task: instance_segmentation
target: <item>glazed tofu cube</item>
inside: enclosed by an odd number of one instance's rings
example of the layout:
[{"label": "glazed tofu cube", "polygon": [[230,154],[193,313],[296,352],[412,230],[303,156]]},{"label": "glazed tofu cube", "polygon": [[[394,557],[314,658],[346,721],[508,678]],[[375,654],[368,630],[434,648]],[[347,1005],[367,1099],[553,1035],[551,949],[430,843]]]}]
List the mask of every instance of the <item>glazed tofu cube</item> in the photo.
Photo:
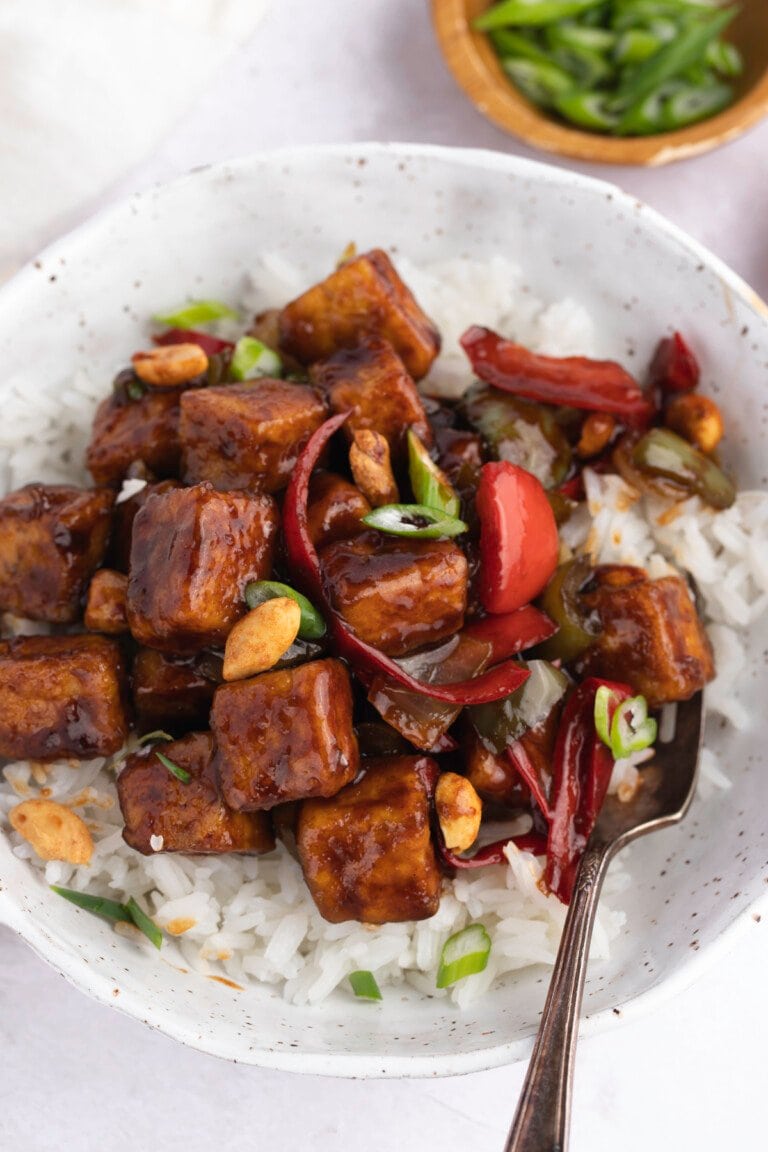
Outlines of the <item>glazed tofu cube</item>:
[{"label": "glazed tofu cube", "polygon": [[352,539],[334,542],[322,550],[320,557],[338,611],[361,639],[392,656],[400,656],[453,634],[463,626],[467,597],[467,561],[461,549],[451,541],[399,539],[368,531]]},{"label": "glazed tofu cube", "polygon": [[271,496],[216,492],[209,483],[152,495],[137,514],[133,527],[128,589],[128,619],[131,633],[140,644],[166,651],[185,653],[222,642],[236,620],[247,611],[243,591],[249,581],[262,579],[270,575],[278,520],[276,506]]},{"label": "glazed tofu cube", "polygon": [[116,642],[100,636],[72,635],[68,636],[34,636],[0,642],[0,757],[49,761],[64,757],[87,759],[114,754],[122,746],[127,734],[127,722],[123,700],[124,679],[121,650]]},{"label": "glazed tofu cube", "polygon": [[86,628],[93,631],[117,635],[128,632],[127,613],[127,578],[125,574],[109,569],[103,568],[95,573],[89,586],[84,619]]},{"label": "glazed tofu cube", "polygon": [[598,571],[598,588],[582,596],[587,608],[596,610],[603,629],[583,659],[583,669],[586,674],[627,682],[653,706],[688,699],[714,677],[715,671],[711,646],[684,580],[676,575],[649,581],[642,570],[628,569],[629,576],[612,567],[602,582]]},{"label": "glazed tofu cube", "polygon": [[189,391],[182,397],[180,427],[183,477],[188,484],[208,480],[220,489],[253,488],[267,492],[277,492],[286,486],[301,450],[310,436],[326,418],[325,404],[312,387],[278,380],[264,379],[239,384]]},{"label": "glazed tofu cube", "polygon": [[216,762],[222,794],[229,805],[236,810],[261,810],[301,798],[333,795],[356,776],[359,764],[358,746],[352,727],[352,697],[349,675],[344,665],[336,659],[324,659],[219,686],[214,698],[211,725],[216,742]]},{"label": "glazed tofu cube", "polygon": [[298,852],[307,884],[322,917],[333,923],[354,920],[370,924],[429,919],[438,909],[441,883],[440,874],[430,836],[430,777],[438,771],[434,760],[410,755],[366,759],[363,779],[348,786],[331,799],[305,801],[300,808],[297,833]]},{"label": "glazed tofu cube", "polygon": [[372,429],[387,438],[394,461],[402,462],[407,455],[407,430],[412,427],[424,444],[432,444],[432,432],[419,394],[403,363],[386,340],[370,336],[353,349],[339,351],[330,358],[315,364],[311,373],[313,381],[327,396],[333,413],[352,411],[344,426],[345,433],[351,441],[356,430]]},{"label": "glazed tofu cube", "polygon": [[216,676],[216,665],[221,662],[211,653],[202,653],[191,656],[174,655],[147,648],[140,648],[135,656],[132,669],[132,687],[134,707],[139,718],[141,728],[148,730],[159,728],[181,729],[207,725],[214,692],[221,678]]},{"label": "glazed tofu cube", "polygon": [[335,540],[353,536],[364,530],[360,523],[361,518],[371,511],[370,505],[357,487],[342,477],[329,472],[321,471],[313,474],[310,481],[308,507],[308,528],[310,537],[316,549]]},{"label": "glazed tofu cube", "polygon": [[[212,738],[210,732],[190,733],[181,739],[130,756],[117,781],[118,796],[125,823],[122,836],[129,846],[146,855],[152,855],[155,851],[217,854],[232,853],[264,854],[272,850],[276,844],[267,814],[232,812],[220,797],[212,761]],[[191,777],[186,782],[177,778],[156,756],[157,750]]]},{"label": "glazed tofu cube", "polygon": [[118,487],[134,462],[141,461],[158,479],[178,476],[180,450],[178,435],[180,390],[148,391],[137,400],[131,400],[123,391],[119,390],[99,404],[94,420],[91,440],[86,453],[86,465],[97,485]]},{"label": "glazed tofu cube", "polygon": [[91,576],[104,557],[110,529],[110,516],[114,494],[105,490],[87,490],[61,485],[29,484],[0,500],[0,609],[33,619],[57,623],[71,623],[80,616],[82,599]]},{"label": "glazed tofu cube", "polygon": [[306,365],[325,358],[342,348],[354,347],[362,337],[379,334],[390,342],[413,378],[420,379],[428,372],[440,349],[440,334],[400,278],[385,252],[373,250],[343,264],[328,277],[285,307],[280,318],[280,347]]},{"label": "glazed tofu cube", "polygon": [[180,486],[176,480],[168,480],[158,483],[145,483],[142,488],[126,499],[118,500],[113,507],[112,516],[112,531],[106,559],[108,566],[122,573],[128,573],[133,523],[139,510],[153,493],[161,493]]}]

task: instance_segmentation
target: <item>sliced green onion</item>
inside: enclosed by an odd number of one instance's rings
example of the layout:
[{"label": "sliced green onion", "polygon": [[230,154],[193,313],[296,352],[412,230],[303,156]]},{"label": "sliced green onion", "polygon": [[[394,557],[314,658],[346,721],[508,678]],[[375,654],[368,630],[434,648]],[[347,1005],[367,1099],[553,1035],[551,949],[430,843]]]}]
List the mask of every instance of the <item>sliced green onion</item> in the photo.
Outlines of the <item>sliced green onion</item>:
[{"label": "sliced green onion", "polygon": [[658,52],[665,42],[656,32],[643,28],[630,28],[621,34],[616,44],[614,52],[614,59],[619,66],[639,64],[648,59]]},{"label": "sliced green onion", "polygon": [[481,972],[486,968],[491,949],[491,939],[483,924],[473,924],[451,936],[443,947],[440,959],[436,982],[437,988],[445,988],[470,975]]},{"label": "sliced green onion", "polygon": [[420,539],[435,539],[457,536],[468,530],[468,525],[458,518],[452,517],[421,504],[393,504],[381,506],[362,518],[361,523],[390,535]]},{"label": "sliced green onion", "polygon": [[374,1001],[382,1001],[383,997],[374,975],[370,971],[364,970],[357,970],[349,974],[349,981],[354,993],[356,997]]},{"label": "sliced green onion", "polygon": [[535,34],[524,31],[515,31],[511,29],[499,29],[488,34],[497,52],[500,57],[518,57],[535,61],[546,64],[550,63],[550,56],[539,45],[534,38]]},{"label": "sliced green onion", "polygon": [[184,783],[188,783],[191,779],[191,774],[185,769],[181,767],[171,760],[156,748],[154,754],[160,762],[171,774]]},{"label": "sliced green onion", "polygon": [[616,127],[619,117],[609,110],[607,94],[600,92],[586,92],[572,91],[553,97],[554,108],[566,119],[579,126],[595,131],[612,131]]},{"label": "sliced green onion", "polygon": [[155,730],[143,735],[137,742],[140,747],[156,742],[172,742],[174,737],[162,730]]},{"label": "sliced green onion", "polygon": [[280,356],[273,350],[254,337],[244,336],[237,340],[230,365],[230,373],[235,380],[241,381],[266,376],[274,377],[282,375],[283,365]]},{"label": "sliced green onion", "polygon": [[638,696],[622,702],[618,705],[611,724],[610,741],[612,753],[615,759],[622,759],[635,752],[641,751],[653,744],[657,735],[657,725],[656,720],[648,716],[647,702],[643,696]]},{"label": "sliced green onion", "polygon": [[154,314],[153,319],[156,323],[171,327],[183,329],[192,329],[224,318],[238,320],[238,313],[226,304],[216,300],[193,300],[170,312]]},{"label": "sliced green onion", "polygon": [[733,90],[731,86],[724,83],[705,83],[698,85],[685,85],[669,96],[664,106],[663,115],[664,127],[669,130],[681,128],[711,117],[723,110],[732,102]]},{"label": "sliced green onion", "polygon": [[150,941],[157,949],[161,948],[163,939],[162,932],[154,922],[141,908],[132,896],[126,906],[130,919],[134,924]]},{"label": "sliced green onion", "polygon": [[557,95],[571,90],[574,83],[573,77],[563,69],[550,62],[541,62],[523,59],[506,58],[501,62],[504,70],[513,82],[528,99],[534,103],[549,107]]},{"label": "sliced green onion", "polygon": [[741,54],[736,46],[726,41],[720,40],[715,40],[708,45],[704,61],[717,72],[723,76],[734,77],[741,75],[744,65]]},{"label": "sliced green onion", "polygon": [[307,598],[288,585],[275,581],[254,581],[245,586],[245,598],[248,608],[252,610],[268,600],[285,596],[295,601],[299,606],[301,614],[298,638],[305,640],[316,640],[322,638],[327,630],[326,623],[322,616]]},{"label": "sliced green onion", "polygon": [[600,27],[587,27],[573,21],[551,24],[546,30],[547,42],[554,48],[564,48],[602,52],[612,49],[616,41],[616,34],[611,30]]},{"label": "sliced green onion", "polygon": [[473,27],[478,30],[486,31],[511,25],[521,25],[534,26],[546,24],[580,14],[586,10],[601,5],[605,0],[502,0],[473,21]]},{"label": "sliced green onion", "polygon": [[610,714],[610,708],[615,698],[615,693],[605,685],[601,685],[596,691],[594,706],[594,721],[597,734],[600,739],[606,746],[611,747],[610,725],[611,721]]},{"label": "sliced green onion", "polygon": [[458,517],[460,510],[460,499],[442,471],[431,458],[426,448],[413,430],[409,429],[407,434],[409,463],[409,474],[412,490],[417,503],[441,512],[451,517]]},{"label": "sliced green onion", "polygon": [[126,905],[103,897],[96,896],[51,884],[52,890],[75,905],[87,911],[113,921],[131,921],[131,915]]},{"label": "sliced green onion", "polygon": [[129,380],[125,387],[126,394],[131,401],[138,402],[143,398],[147,391],[145,386],[140,380]]}]

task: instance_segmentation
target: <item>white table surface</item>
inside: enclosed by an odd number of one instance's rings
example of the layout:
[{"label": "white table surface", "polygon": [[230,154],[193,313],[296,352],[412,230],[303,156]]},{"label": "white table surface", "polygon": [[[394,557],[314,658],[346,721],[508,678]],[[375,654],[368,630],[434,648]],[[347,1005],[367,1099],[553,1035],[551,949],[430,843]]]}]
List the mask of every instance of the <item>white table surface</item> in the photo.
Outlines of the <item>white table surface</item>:
[{"label": "white table surface", "polygon": [[[369,1152],[431,1148],[497,1152],[501,1147],[523,1078],[523,1065],[446,1081],[334,1082],[229,1065],[186,1049],[76,992],[5,930],[0,930],[0,1147],[4,1149],[124,1152],[155,1147],[167,1152],[256,1149],[347,1150],[362,1146]],[[483,121],[458,92],[435,49],[424,0],[276,0],[258,32],[151,158],[104,200],[173,176],[200,164],[282,145],[353,140],[402,140],[484,147],[534,155]],[[731,951],[684,993],[642,1020],[617,1025],[579,1047],[571,1152],[644,1152],[649,1148],[703,1152],[763,1147],[768,1002],[766,918],[749,925]],[[615,182],[661,210],[718,253],[763,295],[768,294],[768,128],[767,123],[736,143],[710,156],[658,171],[580,167]]]}]

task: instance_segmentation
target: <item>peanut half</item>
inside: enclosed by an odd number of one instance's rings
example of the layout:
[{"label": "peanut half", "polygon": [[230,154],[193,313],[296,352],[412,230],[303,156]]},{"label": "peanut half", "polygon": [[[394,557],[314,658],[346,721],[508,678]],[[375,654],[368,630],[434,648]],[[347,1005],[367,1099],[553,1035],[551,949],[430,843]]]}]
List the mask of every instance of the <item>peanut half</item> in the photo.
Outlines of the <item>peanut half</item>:
[{"label": "peanut half", "polygon": [[54,801],[46,799],[30,799],[24,801],[10,810],[9,819],[12,826],[30,844],[41,859],[47,861],[55,860],[77,865],[89,864],[94,846],[90,832],[81,817],[69,808]]},{"label": "peanut half", "polygon": [[209,361],[205,352],[197,345],[193,343],[173,344],[135,353],[132,358],[135,373],[143,382],[155,388],[174,388],[187,382],[207,371]]},{"label": "peanut half", "polygon": [[667,426],[707,454],[712,453],[718,445],[724,434],[724,428],[722,416],[716,403],[708,397],[695,393],[690,393],[672,398],[665,411],[664,421]]},{"label": "peanut half", "polygon": [[439,824],[447,847],[454,851],[460,852],[470,848],[478,836],[482,815],[482,802],[474,787],[468,779],[455,773],[445,772],[440,775],[436,786],[435,801]]},{"label": "peanut half", "polygon": [[269,670],[278,662],[297,637],[301,620],[301,611],[297,602],[289,597],[278,597],[266,601],[256,607],[234,625],[226,640],[223,667],[223,677],[225,681],[239,680]]},{"label": "peanut half", "polygon": [[391,466],[389,445],[385,437],[372,429],[358,429],[354,434],[354,442],[350,448],[349,457],[350,467],[355,483],[373,508],[399,502],[399,493]]}]

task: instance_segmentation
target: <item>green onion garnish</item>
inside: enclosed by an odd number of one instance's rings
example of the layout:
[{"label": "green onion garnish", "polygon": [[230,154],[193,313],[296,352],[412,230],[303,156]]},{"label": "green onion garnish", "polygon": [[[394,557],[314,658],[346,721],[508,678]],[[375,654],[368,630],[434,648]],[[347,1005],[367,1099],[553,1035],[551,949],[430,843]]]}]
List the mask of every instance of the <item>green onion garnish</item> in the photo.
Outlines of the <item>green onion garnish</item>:
[{"label": "green onion garnish", "polygon": [[249,336],[244,336],[237,341],[230,365],[230,374],[235,380],[242,381],[263,376],[275,377],[282,374],[283,366],[281,358],[277,353],[257,339]]},{"label": "green onion garnish", "polygon": [[[645,697],[641,695],[625,700],[617,704],[615,693],[603,684],[597,691],[595,698],[594,712],[595,728],[600,740],[611,749],[614,760],[623,759],[633,753],[641,751],[652,745],[657,738],[657,721],[648,715],[648,706]],[[612,708],[616,708],[611,719],[610,714]]]},{"label": "green onion garnish", "polygon": [[138,380],[129,380],[126,386],[126,394],[131,401],[138,402],[143,398],[147,390],[143,383]]},{"label": "green onion garnish", "polygon": [[53,891],[82,909],[116,922],[132,923],[159,949],[162,943],[162,932],[154,922],[141,908],[133,897],[125,904],[54,885],[50,885]]},{"label": "green onion garnish", "polygon": [[189,772],[175,763],[157,749],[153,753],[164,767],[183,783],[189,783],[191,776]]},{"label": "green onion garnish", "polygon": [[364,970],[357,970],[349,974],[349,981],[354,993],[356,997],[374,1001],[382,1001],[383,997],[376,980],[374,976],[370,971]]},{"label": "green onion garnish", "polygon": [[436,983],[437,988],[445,988],[470,975],[481,972],[486,968],[491,949],[491,939],[483,924],[472,924],[451,936],[443,947],[440,959]]},{"label": "green onion garnish", "polygon": [[132,896],[126,906],[130,919],[133,923],[150,941],[157,949],[161,948],[163,937],[161,931],[151,918],[144,912]]},{"label": "green onion garnish", "polygon": [[457,536],[468,530],[468,525],[461,520],[421,504],[390,504],[375,509],[360,521],[365,525],[391,535],[421,539],[436,539]]},{"label": "green onion garnish", "polygon": [[238,313],[226,304],[216,300],[193,300],[170,312],[155,314],[152,319],[159,324],[182,329],[192,329],[224,318],[238,320]]},{"label": "green onion garnish", "polygon": [[174,738],[169,734],[162,730],[155,730],[143,735],[137,742],[140,747],[156,742],[172,742]]},{"label": "green onion garnish", "polygon": [[131,917],[126,905],[106,898],[100,897],[54,885],[51,885],[52,890],[70,902],[87,911],[113,921],[130,921]]},{"label": "green onion garnish", "polygon": [[407,435],[409,462],[409,474],[412,490],[417,503],[443,513],[450,517],[458,517],[460,510],[460,500],[452,486],[442,471],[431,458],[426,448],[413,430],[409,429]]},{"label": "green onion garnish", "polygon": [[292,599],[299,605],[301,616],[298,637],[304,640],[316,640],[322,638],[326,631],[326,623],[322,616],[306,597],[288,585],[275,581],[254,581],[245,586],[245,601],[251,610],[270,599],[285,597]]}]

